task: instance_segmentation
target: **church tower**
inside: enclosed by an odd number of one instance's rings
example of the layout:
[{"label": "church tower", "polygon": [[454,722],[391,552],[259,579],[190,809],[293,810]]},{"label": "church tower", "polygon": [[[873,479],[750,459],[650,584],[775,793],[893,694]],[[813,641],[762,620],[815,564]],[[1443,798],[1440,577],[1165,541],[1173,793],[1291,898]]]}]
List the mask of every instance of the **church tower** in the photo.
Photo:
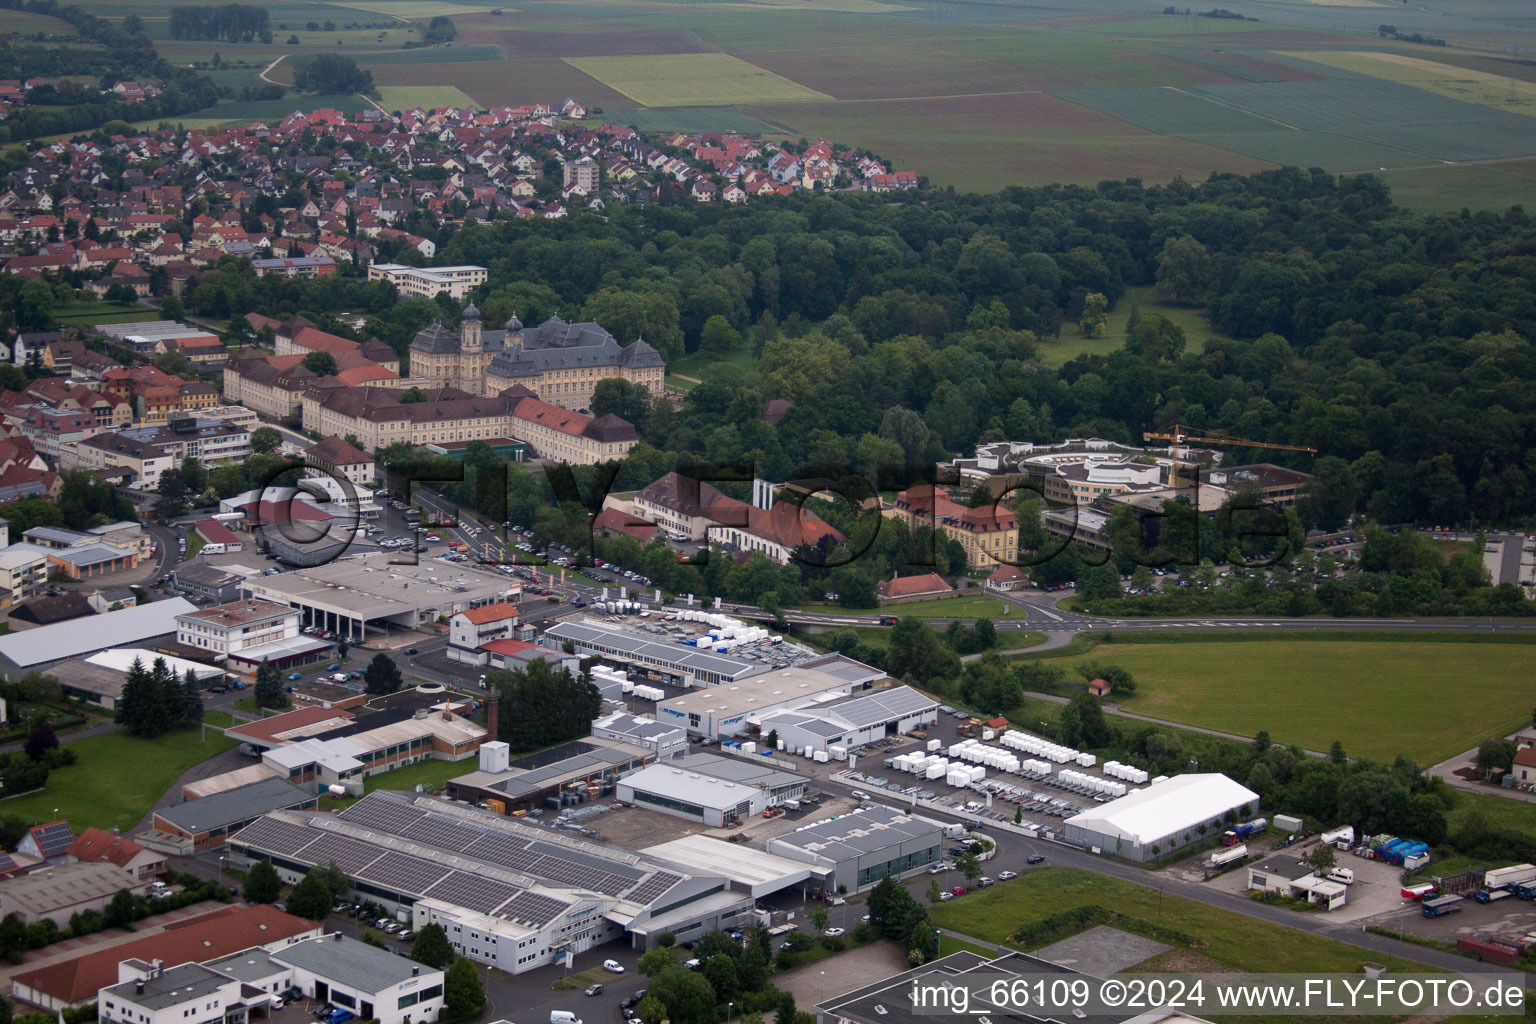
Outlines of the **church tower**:
[{"label": "church tower", "polygon": [[515,313],[504,324],[505,335],[504,340],[504,347],[509,350],[519,351],[523,349],[523,325]]},{"label": "church tower", "polygon": [[472,303],[463,310],[459,359],[459,376],[462,388],[472,394],[479,394],[482,390],[484,364],[482,331],[479,310]]}]

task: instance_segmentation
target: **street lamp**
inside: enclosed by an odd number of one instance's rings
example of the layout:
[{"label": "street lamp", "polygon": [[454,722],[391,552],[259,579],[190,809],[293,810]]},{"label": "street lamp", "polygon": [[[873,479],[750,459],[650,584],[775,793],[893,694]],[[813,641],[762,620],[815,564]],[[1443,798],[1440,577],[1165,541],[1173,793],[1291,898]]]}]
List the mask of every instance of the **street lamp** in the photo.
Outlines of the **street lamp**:
[{"label": "street lamp", "polygon": [[728,1002],[728,1011],[727,1024],[730,1024],[731,1018],[732,1013],[734,1004],[732,1002]]},{"label": "street lamp", "polygon": [[219,870],[219,880],[221,885],[224,884],[224,863],[228,858],[223,855],[218,856]]}]

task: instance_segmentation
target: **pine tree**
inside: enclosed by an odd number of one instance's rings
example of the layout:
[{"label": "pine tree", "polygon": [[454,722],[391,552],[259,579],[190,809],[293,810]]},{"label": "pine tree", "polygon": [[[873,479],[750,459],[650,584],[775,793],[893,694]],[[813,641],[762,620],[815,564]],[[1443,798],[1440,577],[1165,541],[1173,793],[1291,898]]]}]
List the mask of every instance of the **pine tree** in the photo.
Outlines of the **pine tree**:
[{"label": "pine tree", "polygon": [[127,672],[121,696],[117,703],[115,720],[135,736],[148,737],[159,735],[164,730],[157,727],[160,716],[160,690],[150,671],[144,668],[141,660],[136,658]]},{"label": "pine tree", "polygon": [[179,724],[188,727],[199,725],[203,721],[204,707],[201,689],[193,669],[188,669],[181,683]]},{"label": "pine tree", "polygon": [[367,693],[373,695],[385,695],[393,693],[400,689],[403,684],[403,677],[394,660],[381,651],[374,656],[364,674]]},{"label": "pine tree", "polygon": [[254,697],[257,707],[272,707],[280,705],[283,700],[281,682],[275,669],[264,658],[255,677]]}]

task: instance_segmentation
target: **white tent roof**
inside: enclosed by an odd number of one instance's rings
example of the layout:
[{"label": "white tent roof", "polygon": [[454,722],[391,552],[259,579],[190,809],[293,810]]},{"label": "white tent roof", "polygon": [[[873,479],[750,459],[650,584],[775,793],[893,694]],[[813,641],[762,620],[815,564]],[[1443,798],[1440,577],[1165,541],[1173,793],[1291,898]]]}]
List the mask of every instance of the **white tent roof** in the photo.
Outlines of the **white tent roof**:
[{"label": "white tent roof", "polygon": [[1138,844],[1147,844],[1221,817],[1227,810],[1247,804],[1257,805],[1259,795],[1219,773],[1180,775],[1087,810],[1065,820],[1064,824],[1126,839]]},{"label": "white tent roof", "polygon": [[68,621],[9,634],[0,638],[0,655],[20,668],[79,656],[88,652],[123,646],[176,632],[176,616],[198,610],[189,600],[176,597],[92,616],[88,619]]},{"label": "white tent roof", "polygon": [[155,660],[163,660],[179,680],[190,669],[198,680],[222,677],[225,671],[217,667],[139,648],[110,648],[84,659],[91,664],[126,673],[136,658],[146,668],[150,668]]}]

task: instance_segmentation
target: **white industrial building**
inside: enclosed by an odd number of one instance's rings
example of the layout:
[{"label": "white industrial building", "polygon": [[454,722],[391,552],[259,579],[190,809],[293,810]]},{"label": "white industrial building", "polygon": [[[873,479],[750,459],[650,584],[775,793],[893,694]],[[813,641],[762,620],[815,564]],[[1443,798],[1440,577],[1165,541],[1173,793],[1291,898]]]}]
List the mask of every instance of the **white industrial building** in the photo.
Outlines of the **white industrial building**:
[{"label": "white industrial building", "polygon": [[1220,773],[1178,775],[1088,809],[1064,821],[1064,840],[1075,845],[1134,861],[1151,861],[1226,828],[1225,817],[1229,810],[1246,819],[1258,808],[1259,795]]},{"label": "white industrial building", "polygon": [[135,646],[159,638],[173,639],[177,629],[176,618],[183,613],[195,611],[197,606],[178,596],[92,616],[87,622],[72,620],[11,633],[0,637],[0,673],[19,678],[34,669],[52,663],[111,648]]},{"label": "white industrial building", "polygon": [[444,1001],[444,972],[418,963],[400,955],[337,933],[286,946],[270,954],[272,960],[292,969],[292,985],[316,1001],[352,1010],[360,1021],[377,1020],[381,1024],[428,1024],[437,1020]]},{"label": "white industrial building", "polygon": [[576,653],[585,656],[595,656],[636,669],[642,675],[684,686],[714,687],[764,672],[766,665],[729,655],[669,641],[655,636],[590,619],[562,621],[549,628],[540,638],[540,644],[559,650],[568,641]]},{"label": "white industrial building", "polygon": [[638,747],[650,747],[654,752],[657,760],[664,761],[687,756],[689,749],[689,740],[686,730],[676,725],[665,725],[648,716],[633,715],[623,711],[617,711],[593,721],[591,734],[594,738],[610,740]]},{"label": "white industrial building", "polygon": [[780,711],[761,716],[760,729],[764,738],[775,732],[782,748],[803,754],[808,747],[813,752],[835,753],[838,747],[842,755],[875,741],[929,726],[937,721],[938,702],[905,685],[858,694],[829,702]]},{"label": "white industrial building", "polygon": [[767,851],[777,856],[810,865],[812,877],[828,891],[855,892],[873,885],[890,875],[899,877],[937,863],[942,856],[943,828],[933,820],[878,804],[867,804],[851,813],[816,822],[768,841]]},{"label": "white industrial building", "polygon": [[313,866],[334,862],[347,874],[359,896],[409,915],[414,929],[433,922],[443,926],[456,953],[513,974],[552,964],[563,951],[582,952],[627,935],[638,949],[655,945],[657,935],[670,931],[681,941],[744,922],[753,905],[751,896],[731,889],[729,880],[711,870],[673,868],[635,853],[576,838],[465,804],[379,789],[337,814],[283,810],[266,815],[231,838],[228,845],[239,863],[268,858],[285,882],[294,882]]},{"label": "white industrial building", "polygon": [[868,689],[886,676],[884,672],[838,654],[804,664],[762,673],[730,683],[693,691],[657,703],[657,720],[663,723],[685,726],[691,733],[713,738],[738,736],[761,724],[764,717],[775,712],[828,702]]},{"label": "white industrial building", "polygon": [[808,779],[760,763],[714,754],[697,754],[665,763],[651,764],[618,780],[615,796],[618,801],[697,821],[713,828],[744,822],[781,802],[804,796]]}]

